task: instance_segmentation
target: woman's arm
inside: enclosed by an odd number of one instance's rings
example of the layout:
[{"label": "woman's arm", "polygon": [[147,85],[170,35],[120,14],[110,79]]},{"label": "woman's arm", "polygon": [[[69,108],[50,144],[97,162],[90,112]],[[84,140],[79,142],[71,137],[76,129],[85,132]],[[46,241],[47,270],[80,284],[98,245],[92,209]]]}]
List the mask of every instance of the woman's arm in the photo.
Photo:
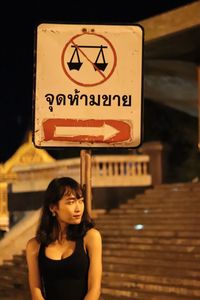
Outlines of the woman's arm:
[{"label": "woman's arm", "polygon": [[34,237],[33,239],[29,240],[26,247],[26,257],[28,268],[28,275],[30,291],[31,291],[32,300],[44,300],[44,297],[42,296],[41,287],[41,283],[39,271],[38,262],[39,244]]},{"label": "woman's arm", "polygon": [[100,296],[101,290],[102,267],[102,241],[100,233],[97,229],[91,228],[87,233],[85,239],[86,243],[86,247],[88,251],[90,262],[90,264],[88,276],[88,291],[84,299],[85,300],[98,300]]}]

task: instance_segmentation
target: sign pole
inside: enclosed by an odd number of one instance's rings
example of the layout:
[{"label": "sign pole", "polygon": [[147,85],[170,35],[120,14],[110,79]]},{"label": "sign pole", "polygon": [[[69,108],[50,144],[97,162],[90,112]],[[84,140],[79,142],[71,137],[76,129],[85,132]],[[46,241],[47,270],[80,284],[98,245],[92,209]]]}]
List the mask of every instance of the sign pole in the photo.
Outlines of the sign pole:
[{"label": "sign pole", "polygon": [[92,211],[92,195],[91,188],[92,190],[91,179],[92,179],[91,172],[91,150],[86,150],[86,167],[85,174],[86,180],[86,203],[88,212],[91,217]]},{"label": "sign pole", "polygon": [[198,66],[197,70],[197,74],[198,90],[198,149],[200,152],[200,66]]},{"label": "sign pole", "polygon": [[91,216],[92,212],[92,195],[91,188],[92,190],[91,179],[92,179],[91,172],[91,150],[81,150],[80,154],[81,160],[81,169],[80,171],[81,177],[80,181],[82,186],[85,190],[86,204],[87,210],[90,216]]},{"label": "sign pole", "polygon": [[82,187],[85,188],[86,181],[85,176],[85,167],[86,169],[85,165],[86,161],[85,163],[85,150],[81,150],[80,153],[80,182]]}]

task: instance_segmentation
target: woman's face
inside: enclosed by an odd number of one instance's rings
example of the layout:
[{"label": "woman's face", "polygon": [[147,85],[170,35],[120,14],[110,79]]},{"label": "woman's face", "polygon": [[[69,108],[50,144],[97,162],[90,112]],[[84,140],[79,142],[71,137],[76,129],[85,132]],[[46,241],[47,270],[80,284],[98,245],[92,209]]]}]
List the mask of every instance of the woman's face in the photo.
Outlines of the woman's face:
[{"label": "woman's face", "polygon": [[57,205],[53,207],[53,210],[56,214],[57,220],[58,218],[59,223],[72,224],[79,224],[81,221],[84,210],[84,198],[82,197],[77,199],[76,195],[73,191],[69,193],[70,192],[66,190],[63,196],[59,201]]}]

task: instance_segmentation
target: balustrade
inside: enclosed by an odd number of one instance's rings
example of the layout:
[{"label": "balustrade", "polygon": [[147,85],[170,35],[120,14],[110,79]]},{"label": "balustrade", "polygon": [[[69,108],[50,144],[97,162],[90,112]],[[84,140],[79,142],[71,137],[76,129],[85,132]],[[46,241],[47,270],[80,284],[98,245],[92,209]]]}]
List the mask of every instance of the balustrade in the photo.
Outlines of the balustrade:
[{"label": "balustrade", "polygon": [[[92,180],[91,178],[92,187],[113,187],[150,186],[152,183],[151,175],[149,173],[149,155],[94,155],[92,158]],[[12,193],[44,191],[46,188],[50,180],[56,177],[65,176],[71,177],[80,182],[80,158],[72,158],[70,159],[66,159],[48,162],[12,166],[12,172],[16,175],[16,179],[10,183],[10,189]],[[0,204],[0,227],[8,228],[8,211],[3,212],[2,204],[7,208],[7,194],[5,194],[5,188],[1,187]]]},{"label": "balustrade", "polygon": [[107,186],[147,186],[151,185],[151,176],[149,173],[149,156],[145,155],[99,155],[97,156],[93,156],[92,161],[92,182],[94,187]]}]

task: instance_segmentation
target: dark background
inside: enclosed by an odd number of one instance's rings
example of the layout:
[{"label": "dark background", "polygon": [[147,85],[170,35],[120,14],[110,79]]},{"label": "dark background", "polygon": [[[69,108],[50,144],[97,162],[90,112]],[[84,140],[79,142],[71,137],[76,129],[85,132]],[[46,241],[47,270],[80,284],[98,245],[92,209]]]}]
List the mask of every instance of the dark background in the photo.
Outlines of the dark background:
[{"label": "dark background", "polygon": [[[0,77],[1,81],[0,100],[1,105],[0,130],[0,163],[4,162],[11,157],[24,140],[27,130],[32,128],[33,81],[33,67],[34,45],[34,32],[37,24],[45,22],[84,23],[98,24],[115,23],[121,24],[138,22],[143,19],[195,1],[177,0],[160,0],[118,1],[67,1],[63,2],[59,1],[50,2],[44,1],[26,1],[26,3],[18,1],[17,3],[5,2],[3,10],[1,7],[1,44]],[[56,158],[62,157],[62,151],[51,151]],[[154,138],[159,138],[159,131]]]}]

